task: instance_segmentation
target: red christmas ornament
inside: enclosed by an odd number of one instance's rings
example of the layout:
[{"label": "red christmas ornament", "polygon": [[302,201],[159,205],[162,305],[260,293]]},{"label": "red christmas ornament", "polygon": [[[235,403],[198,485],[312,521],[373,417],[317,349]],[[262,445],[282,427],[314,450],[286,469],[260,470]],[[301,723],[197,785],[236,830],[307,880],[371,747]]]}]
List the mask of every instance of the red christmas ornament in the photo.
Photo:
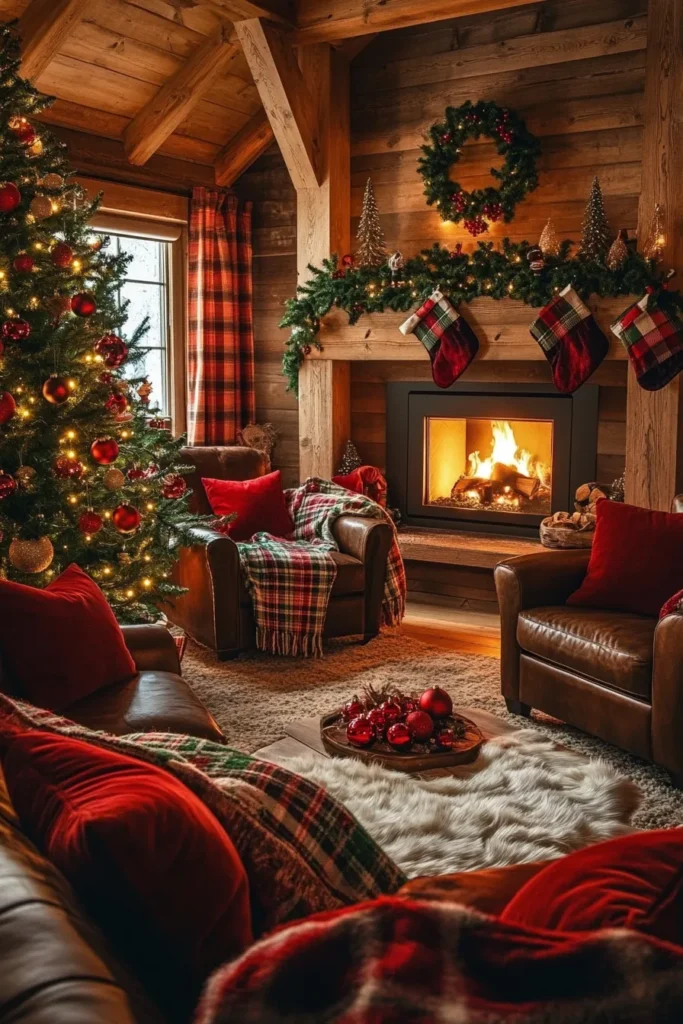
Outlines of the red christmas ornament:
[{"label": "red christmas ornament", "polygon": [[389,726],[386,733],[386,740],[393,748],[399,751],[406,751],[412,746],[413,736],[408,726],[403,722],[396,722]]},{"label": "red christmas ornament", "polygon": [[54,373],[44,383],[42,390],[43,397],[52,404],[57,405],[61,405],[67,401],[71,393],[67,379]]},{"label": "red christmas ornament", "polygon": [[5,425],[14,416],[16,409],[16,405],[14,397],[7,391],[0,393],[0,425]]},{"label": "red christmas ornament", "polygon": [[406,718],[405,722],[416,740],[423,742],[429,739],[434,730],[434,724],[432,718],[427,712],[421,710],[417,710],[409,713]]},{"label": "red christmas ornament", "polygon": [[95,534],[101,530],[103,526],[103,520],[94,510],[90,509],[82,514],[79,518],[78,523],[79,529],[85,534],[91,535]]},{"label": "red christmas ornament", "polygon": [[17,487],[17,483],[13,476],[3,471],[0,471],[0,499],[3,499],[12,495]]},{"label": "red christmas ornament", "polygon": [[113,374],[107,371],[103,371],[98,377],[98,381],[103,384],[109,385],[113,384],[116,378]]},{"label": "red christmas ornament", "polygon": [[402,709],[399,703],[393,700],[387,700],[380,705],[380,708],[383,712],[388,723],[395,722],[401,719],[403,715]]},{"label": "red christmas ornament", "polygon": [[[58,243],[51,251],[50,256],[52,263],[57,267],[63,269],[68,268],[73,261],[74,256],[73,251],[70,246],[65,243]],[[90,315],[82,313],[78,315]]]},{"label": "red christmas ornament", "polygon": [[177,474],[169,474],[163,478],[163,485],[161,491],[163,497],[170,500],[179,499],[184,495],[187,489],[187,484],[184,478]]},{"label": "red christmas ornament", "polygon": [[113,415],[118,415],[126,410],[128,403],[126,396],[120,393],[112,393],[105,403],[105,409]]},{"label": "red christmas ornament", "polygon": [[453,709],[453,704],[450,695],[444,690],[438,687],[427,689],[421,696],[419,702],[421,710],[435,718],[444,718],[451,714]]},{"label": "red christmas ornament", "polygon": [[348,723],[346,733],[348,741],[355,746],[363,748],[368,747],[374,742],[376,737],[374,728],[369,719],[365,716],[361,715],[353,719]]},{"label": "red christmas ornament", "polygon": [[136,481],[145,478],[147,474],[145,470],[138,466],[135,466],[130,468],[127,472],[127,476],[130,481]]},{"label": "red christmas ornament", "polygon": [[116,441],[110,437],[103,437],[95,440],[92,444],[90,449],[91,455],[95,462],[101,465],[109,465],[116,460],[119,454],[119,447]]},{"label": "red christmas ornament", "polygon": [[79,460],[65,455],[57,457],[54,463],[54,472],[57,477],[63,479],[81,479],[85,468]]},{"label": "red christmas ornament", "polygon": [[116,368],[124,362],[128,353],[128,348],[121,338],[113,334],[108,334],[101,337],[95,346],[95,353],[101,356],[106,366],[110,368]]},{"label": "red christmas ornament", "polygon": [[9,124],[10,129],[17,138],[23,145],[28,146],[33,145],[37,137],[37,133],[35,129],[29,122],[22,118],[16,117],[11,120]]},{"label": "red christmas ornament", "polygon": [[17,208],[21,202],[21,193],[14,183],[10,182],[0,182],[0,213],[6,213],[11,212]]},{"label": "red christmas ornament", "polygon": [[374,707],[368,712],[367,716],[375,729],[377,736],[381,738],[387,725],[387,720],[384,712],[381,707]]},{"label": "red christmas ornament", "polygon": [[133,506],[129,504],[122,504],[116,508],[112,514],[112,522],[117,531],[124,534],[129,534],[135,532],[139,526],[141,521],[141,516],[139,511]]},{"label": "red christmas ornament", "polygon": [[341,263],[342,267],[347,268],[347,269],[353,267],[355,263],[355,257],[351,254],[346,254],[342,256]]},{"label": "red christmas ornament", "polygon": [[88,293],[82,292],[73,296],[70,303],[70,307],[73,313],[81,317],[88,317],[92,315],[96,312],[97,306],[94,297]]},{"label": "red christmas ornament", "polygon": [[436,744],[443,750],[452,750],[456,743],[456,739],[454,731],[450,728],[440,728],[436,734]]},{"label": "red christmas ornament", "polygon": [[2,336],[5,340],[15,341],[19,341],[23,340],[29,336],[31,332],[30,324],[25,320],[18,318],[14,318],[3,322],[0,332]]},{"label": "red christmas ornament", "polygon": [[27,273],[31,272],[35,265],[34,259],[27,253],[20,253],[14,260],[12,264],[15,271],[19,273]]},{"label": "red christmas ornament", "polygon": [[446,132],[441,135],[440,138],[441,143],[446,144],[450,143],[452,140],[452,136],[450,132]]}]

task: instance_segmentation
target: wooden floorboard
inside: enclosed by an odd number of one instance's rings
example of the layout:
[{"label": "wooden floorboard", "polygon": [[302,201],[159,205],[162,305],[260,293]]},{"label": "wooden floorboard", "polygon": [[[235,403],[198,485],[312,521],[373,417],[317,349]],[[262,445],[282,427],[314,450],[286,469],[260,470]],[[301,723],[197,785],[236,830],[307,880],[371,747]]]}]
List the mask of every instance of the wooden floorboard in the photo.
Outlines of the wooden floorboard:
[{"label": "wooden floorboard", "polygon": [[435,646],[464,653],[471,653],[500,656],[500,617],[494,613],[476,612],[408,600],[402,629],[405,634],[423,642]]}]

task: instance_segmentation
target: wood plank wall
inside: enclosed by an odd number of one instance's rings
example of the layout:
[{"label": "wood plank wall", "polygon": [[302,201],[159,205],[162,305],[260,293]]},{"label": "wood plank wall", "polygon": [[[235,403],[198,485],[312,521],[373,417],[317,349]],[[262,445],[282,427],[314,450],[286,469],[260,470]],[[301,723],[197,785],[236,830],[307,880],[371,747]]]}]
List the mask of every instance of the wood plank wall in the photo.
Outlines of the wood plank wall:
[{"label": "wood plank wall", "polygon": [[[640,179],[647,0],[548,0],[517,9],[381,34],[352,64],[352,230],[355,235],[366,178],[372,176],[388,245],[409,255],[433,243],[475,245],[469,235],[456,225],[443,225],[438,215],[426,207],[416,166],[423,131],[451,104],[482,98],[513,106],[541,139],[540,186],[520,207],[512,224],[494,226],[488,237],[537,238],[550,215],[560,236],[579,239],[581,219],[593,174],[599,174],[611,227],[636,230]],[[298,419],[295,399],[285,393],[279,366],[285,334],[276,327],[284,300],[294,293],[296,282],[296,198],[282,161],[275,147],[237,182],[240,194],[255,201],[254,300],[258,420],[273,422],[282,436],[274,460],[289,484],[298,480]],[[383,467],[385,463],[385,385],[388,380],[429,378],[428,363],[352,363],[352,436],[365,460]],[[625,443],[626,364],[604,366],[594,380],[601,385],[598,478],[609,482],[623,472]],[[457,175],[466,188],[489,182],[488,168],[498,159],[489,142],[465,146]],[[480,380],[503,370],[507,381],[549,381],[549,367],[541,363],[473,364],[468,379]]]}]

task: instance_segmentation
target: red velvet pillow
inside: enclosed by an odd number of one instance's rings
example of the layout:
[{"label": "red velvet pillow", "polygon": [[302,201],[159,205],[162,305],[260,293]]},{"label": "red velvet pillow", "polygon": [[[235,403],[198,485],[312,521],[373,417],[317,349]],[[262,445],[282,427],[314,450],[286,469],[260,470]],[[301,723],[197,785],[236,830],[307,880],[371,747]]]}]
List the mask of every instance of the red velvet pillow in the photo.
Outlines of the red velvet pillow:
[{"label": "red velvet pillow", "polygon": [[5,672],[15,688],[33,704],[58,712],[101,688],[131,678],[136,672],[135,662],[126,646],[122,632],[110,607],[97,584],[76,565],[72,564],[55,580],[42,589],[0,580],[0,654]]},{"label": "red velvet pillow", "polygon": [[683,946],[683,828],[673,829],[641,832],[594,845],[553,862],[535,876],[520,889],[500,915],[502,921],[521,926],[571,932],[617,927],[629,928]]},{"label": "red velvet pillow", "polygon": [[675,613],[683,613],[683,589],[681,589],[666,601],[660,610],[659,617],[660,619]]},{"label": "red velvet pillow", "polygon": [[188,1015],[208,975],[219,965],[244,950],[252,939],[248,886],[245,869],[231,841],[212,814],[189,789],[171,775],[154,766],[67,736],[37,730],[11,731],[5,726],[0,739],[2,764],[10,797],[24,830],[48,859],[68,878],[90,914],[154,997],[177,1016]]},{"label": "red velvet pillow", "polygon": [[658,617],[663,604],[681,587],[683,579],[683,515],[653,511],[622,503],[605,500],[598,503],[596,509],[596,527],[587,574],[580,588],[568,598],[567,604],[612,609]]},{"label": "red velvet pillow", "polygon": [[237,518],[226,529],[234,541],[247,541],[257,532],[268,532],[277,537],[286,537],[294,531],[294,525],[288,511],[281,482],[281,475],[279,470],[257,478],[241,481],[201,478],[213,512],[217,515],[236,514]]}]

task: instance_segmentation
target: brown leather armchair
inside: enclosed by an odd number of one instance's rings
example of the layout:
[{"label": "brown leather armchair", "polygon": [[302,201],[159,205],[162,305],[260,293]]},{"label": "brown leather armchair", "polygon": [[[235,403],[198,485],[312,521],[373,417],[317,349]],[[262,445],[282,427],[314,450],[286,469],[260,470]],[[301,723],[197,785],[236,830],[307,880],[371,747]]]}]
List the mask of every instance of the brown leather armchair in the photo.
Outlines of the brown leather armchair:
[{"label": "brown leather armchair", "polygon": [[[188,591],[164,609],[169,619],[199,643],[216,651],[219,660],[226,660],[255,645],[255,629],[251,601],[242,581],[237,546],[230,537],[207,528],[196,529],[197,546],[179,548],[174,580]],[[381,521],[346,515],[339,518],[332,528],[340,551],[331,553],[337,565],[337,576],[332,590],[324,631],[326,637],[362,634],[366,642],[379,633],[388,553],[392,536],[390,526]],[[253,479],[268,472],[268,461],[259,451],[240,447],[184,448],[181,455],[185,463],[194,465],[197,469],[186,477],[193,492],[189,507],[200,513],[210,515],[211,509],[201,481],[202,477],[235,480]]]},{"label": "brown leather armchair", "polygon": [[[668,770],[678,785],[683,786],[683,614],[671,614],[660,620],[630,613],[566,605],[566,598],[580,586],[589,562],[590,550],[559,550],[508,559],[495,568],[495,580],[501,616],[501,689],[509,710],[528,717],[532,706]],[[672,503],[672,511],[683,512],[683,494]]]}]

